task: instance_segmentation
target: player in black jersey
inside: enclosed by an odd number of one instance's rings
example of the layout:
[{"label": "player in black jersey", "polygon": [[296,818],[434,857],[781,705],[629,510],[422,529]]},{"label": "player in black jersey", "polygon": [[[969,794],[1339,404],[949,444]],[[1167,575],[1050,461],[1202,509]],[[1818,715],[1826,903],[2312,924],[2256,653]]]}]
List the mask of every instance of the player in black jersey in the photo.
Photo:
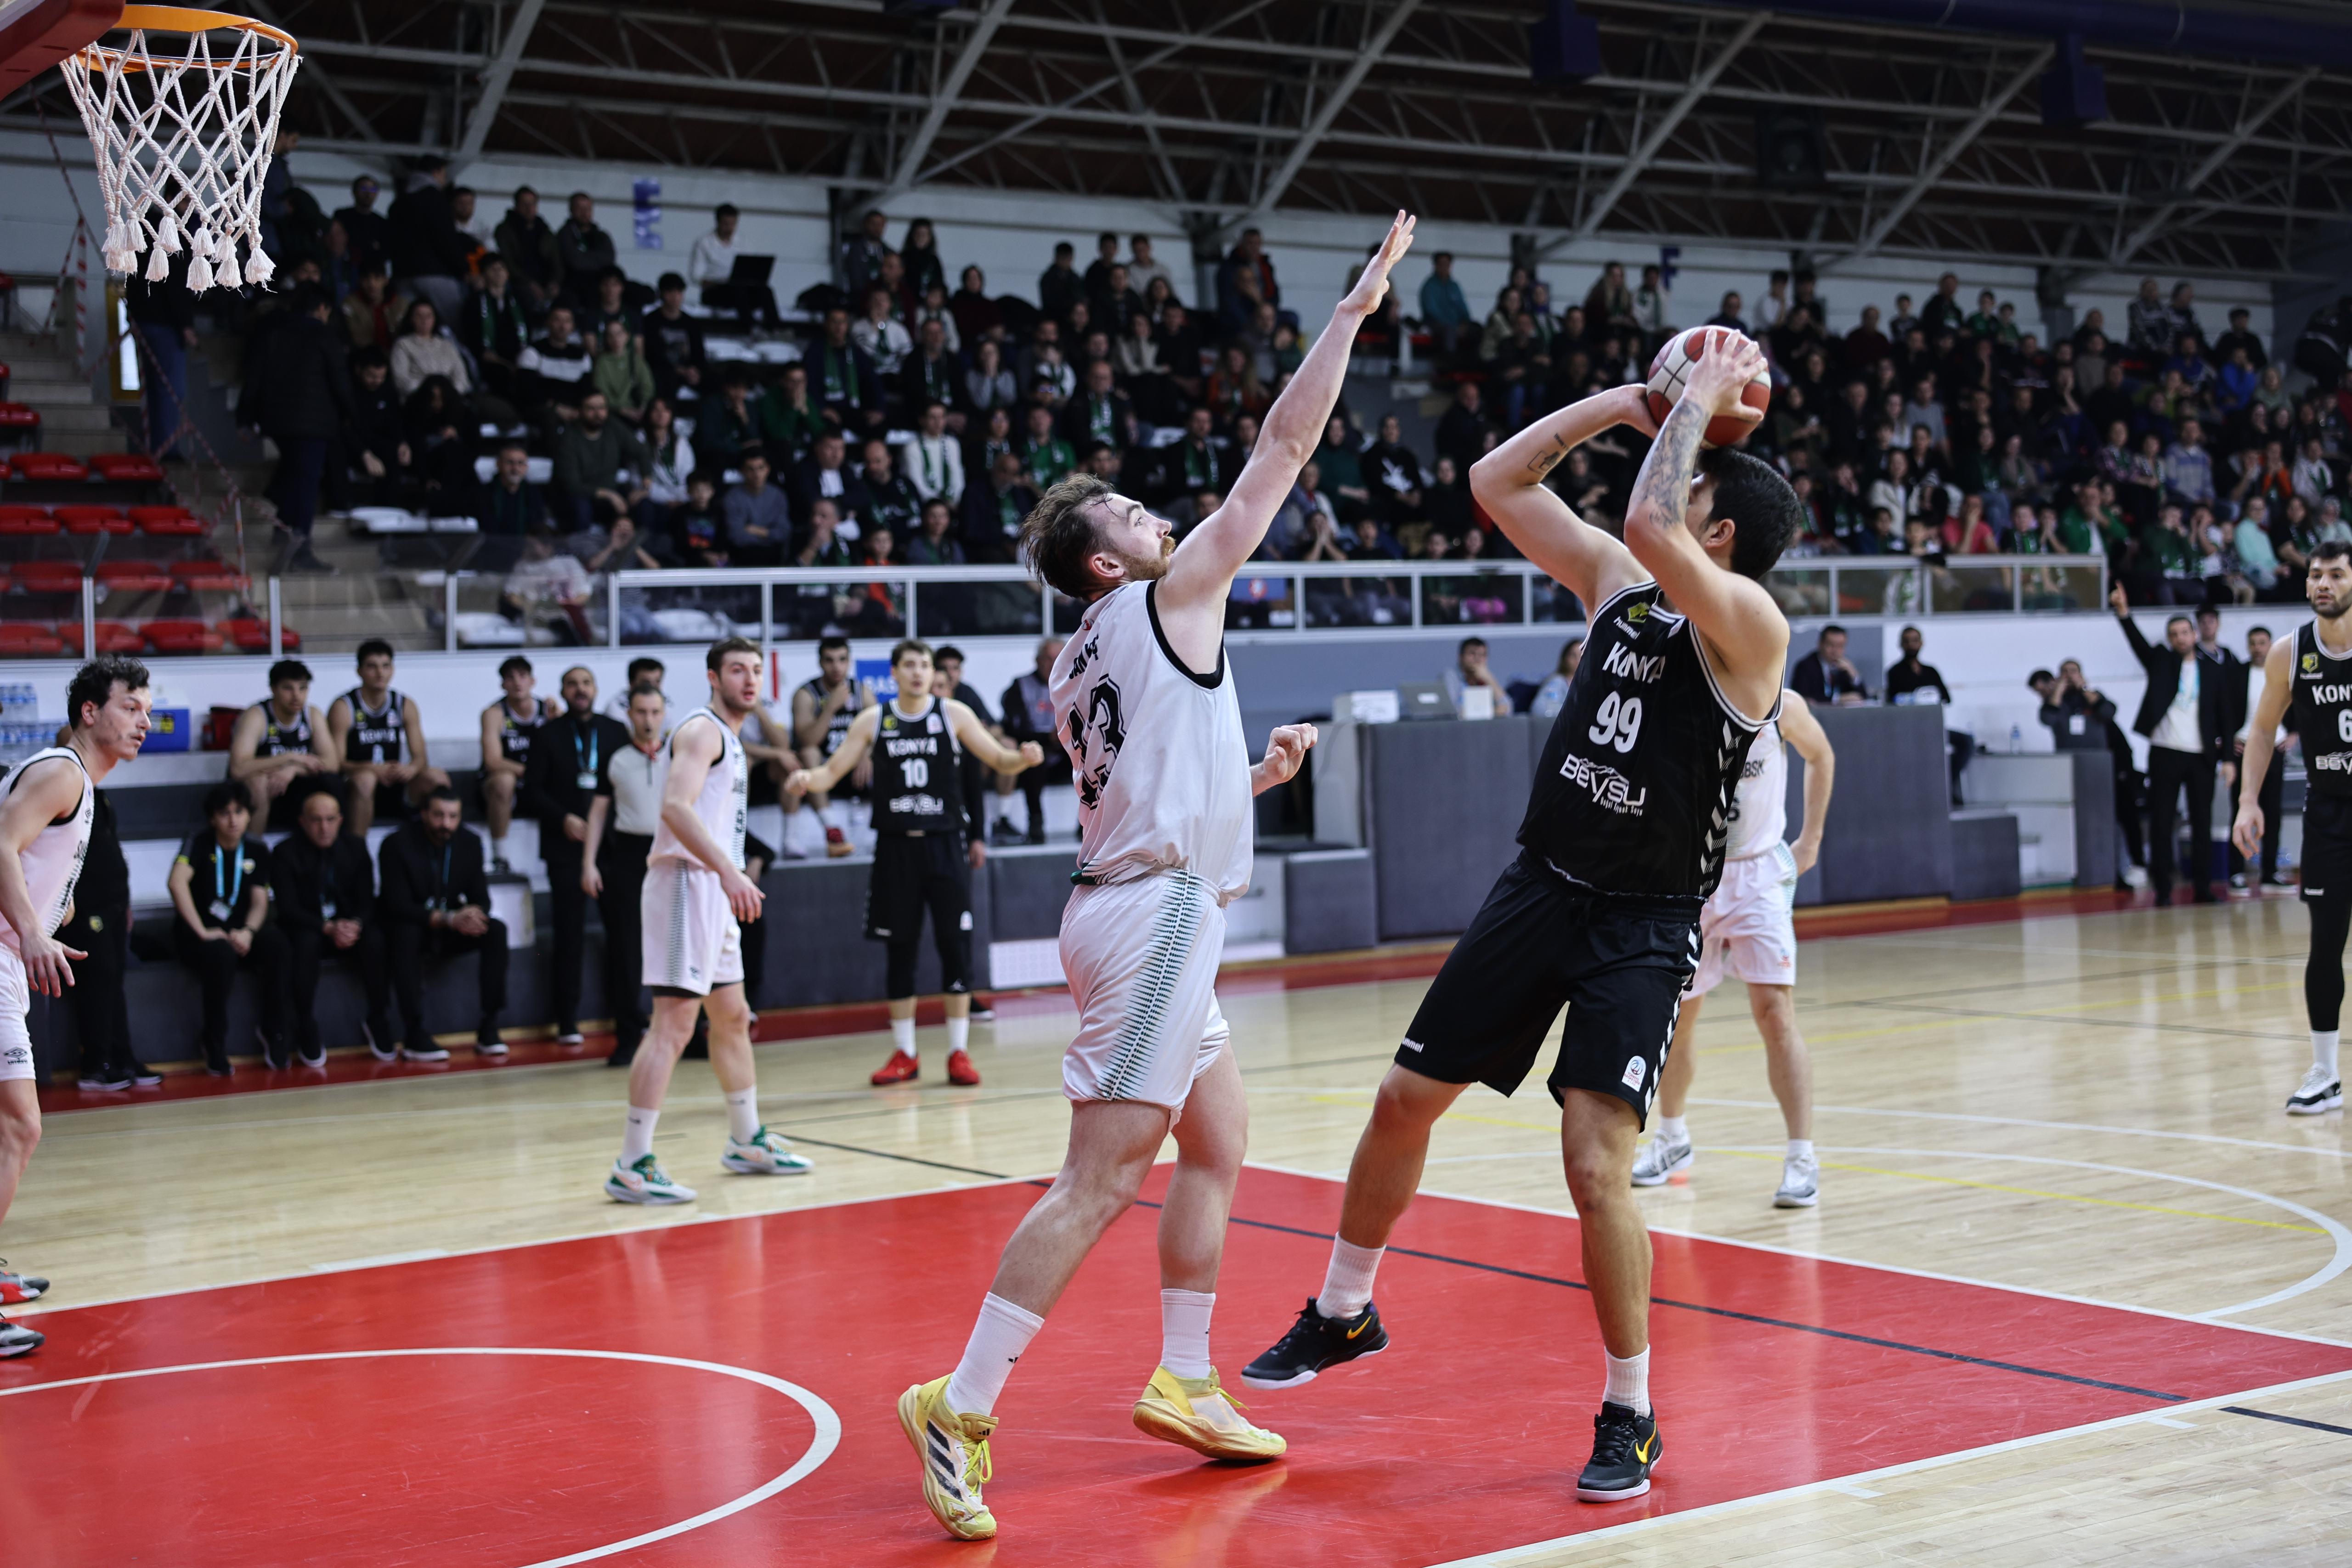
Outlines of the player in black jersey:
[{"label": "player in black jersey", "polygon": [[528,768],[531,745],[542,724],[564,712],[562,703],[536,695],[533,667],[526,657],[519,654],[508,657],[499,665],[502,696],[481,712],[479,726],[481,765],[478,782],[480,801],[491,841],[492,872],[503,873],[509,869],[508,839],[518,791]]},{"label": "player in black jersey", "polygon": [[318,708],[309,703],[312,674],[300,661],[287,659],[273,664],[268,674],[269,696],[239,714],[232,731],[227,777],[243,782],[271,827],[290,828],[299,817],[302,800],[321,786],[341,789],[330,727]]},{"label": "player in black jersey", "polygon": [[[855,677],[852,650],[847,637],[833,634],[819,639],[820,674],[794,690],[792,700],[793,741],[804,769],[817,770],[838,751],[856,716],[875,705],[875,695],[867,684]],[[845,830],[847,819],[830,797],[865,794],[871,768],[847,770],[845,784],[815,792],[809,801],[823,824],[828,857],[842,858],[854,852]]]},{"label": "player in black jersey", "polygon": [[362,642],[355,656],[361,685],[333,700],[326,719],[349,789],[347,825],[353,836],[364,839],[377,816],[396,817],[449,783],[446,773],[430,764],[421,716],[415,700],[391,688],[395,661],[391,644],[380,638]]},{"label": "player in black jersey", "polygon": [[856,714],[839,746],[821,766],[795,771],[785,783],[791,799],[830,789],[871,753],[876,848],[866,916],[866,936],[887,945],[886,990],[895,1040],[893,1056],[870,1080],[877,1085],[910,1082],[919,1076],[915,1030],[917,957],[925,909],[929,910],[940,966],[950,1051],[946,1071],[950,1083],[977,1084],[980,1078],[968,1055],[971,925],[967,868],[983,864],[986,852],[979,821],[969,821],[960,763],[963,750],[1008,777],[1040,764],[1044,751],[1034,740],[1013,748],[997,740],[967,705],[932,694],[932,653],[926,643],[907,638],[892,649],[895,696]]},{"label": "player in black jersey", "polygon": [[1778,714],[1789,631],[1760,581],[1796,528],[1801,503],[1775,469],[1735,449],[1700,450],[1709,415],[1741,415],[1740,391],[1765,363],[1757,346],[1741,338],[1702,357],[1643,464],[1622,542],[1580,519],[1543,480],[1571,448],[1620,423],[1651,431],[1641,386],[1603,392],[1534,423],[1473,467],[1472,493],[1525,554],[1589,606],[1590,637],[1542,755],[1514,862],[1505,871],[1422,1002],[1355,1153],[1328,1279],[1286,1335],[1244,1372],[1253,1387],[1285,1387],[1388,1343],[1370,1298],[1377,1259],[1417,1189],[1433,1124],[1474,1081],[1509,1094],[1528,1072],[1564,1004],[1569,1016],[1548,1084],[1561,1108],[1566,1176],[1580,1224],[1583,1265],[1606,1353],[1607,1382],[1591,1458],[1576,1482],[1579,1499],[1605,1502],[1645,1493],[1661,1443],[1647,1394],[1650,1249],[1645,1221],[1625,1176],[1700,948],[1699,914],[1721,873],[1734,789],[1752,739]]},{"label": "player in black jersey", "polygon": [[[2338,1056],[2340,1012],[2346,988],[2342,958],[2352,926],[2352,546],[2331,539],[2314,548],[2307,565],[2305,593],[2316,618],[2272,648],[2265,664],[2265,685],[2248,733],[2242,777],[2259,779],[2266,775],[2282,721],[2300,737],[2307,779],[2300,862],[2301,896],[2309,915],[2312,940],[2304,977],[2313,1061],[2284,1109],[2291,1114],[2312,1115],[2343,1107]],[[2242,797],[2231,836],[2241,853],[2252,858],[2261,849],[2265,823],[2259,792],[2247,790]]]}]

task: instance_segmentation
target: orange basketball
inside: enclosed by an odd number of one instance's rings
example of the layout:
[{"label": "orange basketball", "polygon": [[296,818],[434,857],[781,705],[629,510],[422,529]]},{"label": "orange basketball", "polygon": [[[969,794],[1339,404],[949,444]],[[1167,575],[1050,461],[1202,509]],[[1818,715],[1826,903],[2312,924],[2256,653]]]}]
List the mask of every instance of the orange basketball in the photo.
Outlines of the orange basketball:
[{"label": "orange basketball", "polygon": [[[1652,363],[1647,382],[1647,402],[1653,420],[1662,424],[1679,397],[1695,364],[1714,347],[1741,336],[1728,328],[1703,327],[1678,333],[1661,347]],[[1708,447],[1742,443],[1758,426],[1728,415],[1718,415],[1710,421],[1701,439]],[[1770,402],[1770,381],[1768,370],[1759,371],[1742,394],[1742,402],[1758,412],[1759,423]]]}]

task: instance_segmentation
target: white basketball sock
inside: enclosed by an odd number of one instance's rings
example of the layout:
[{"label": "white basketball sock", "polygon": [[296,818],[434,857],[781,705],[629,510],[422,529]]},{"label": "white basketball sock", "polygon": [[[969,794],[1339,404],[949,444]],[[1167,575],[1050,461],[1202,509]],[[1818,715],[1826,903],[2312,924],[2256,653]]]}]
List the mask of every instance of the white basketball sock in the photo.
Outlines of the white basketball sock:
[{"label": "white basketball sock", "polygon": [[1686,1118],[1680,1116],[1668,1116],[1661,1115],[1658,1120],[1659,1136],[1670,1145],[1688,1142]]},{"label": "white basketball sock", "polygon": [[660,1112],[658,1108],[646,1109],[632,1105],[627,1110],[625,1124],[624,1145],[621,1157],[624,1165],[630,1165],[652,1152],[652,1143]]},{"label": "white basketball sock", "polygon": [[1786,1157],[1792,1160],[1796,1159],[1811,1160],[1815,1158],[1812,1140],[1791,1138],[1787,1140]]},{"label": "white basketball sock", "polygon": [[1371,1299],[1376,1270],[1385,1248],[1360,1248],[1335,1236],[1331,1259],[1328,1266],[1326,1281],[1317,1299],[1318,1313],[1328,1319],[1349,1319],[1361,1313]]},{"label": "white basketball sock", "polygon": [[756,1086],[726,1093],[730,1138],[739,1143],[749,1143],[760,1130],[761,1123],[756,1105]]},{"label": "white basketball sock", "polygon": [[496,837],[491,840],[491,847],[494,859],[504,860],[509,859],[508,839],[504,837]]},{"label": "white basketball sock", "polygon": [[1605,1402],[1633,1409],[1638,1415],[1648,1415],[1651,1409],[1647,1389],[1650,1353],[1646,1348],[1633,1357],[1621,1359],[1603,1352],[1606,1367]]},{"label": "white basketball sock", "polygon": [[967,1050],[970,1028],[969,1015],[961,1016],[950,1015],[946,1020],[947,1042],[950,1052]]},{"label": "white basketball sock", "polygon": [[911,1058],[917,1057],[916,1025],[914,1018],[910,1016],[904,1019],[894,1018],[889,1021],[897,1051]]},{"label": "white basketball sock", "polygon": [[2311,1030],[2314,1065],[2326,1071],[2332,1078],[2337,1076],[2338,1065],[2339,1031],[2331,1030],[2326,1031]]},{"label": "white basketball sock", "polygon": [[1202,1379],[1210,1375],[1210,1323],[1216,1295],[1165,1287],[1160,1291],[1163,1337],[1161,1365],[1180,1378]]},{"label": "white basketball sock", "polygon": [[986,1294],[963,1356],[943,1393],[947,1408],[959,1413],[990,1415],[1013,1367],[1043,1324],[1042,1318],[992,1293]]}]

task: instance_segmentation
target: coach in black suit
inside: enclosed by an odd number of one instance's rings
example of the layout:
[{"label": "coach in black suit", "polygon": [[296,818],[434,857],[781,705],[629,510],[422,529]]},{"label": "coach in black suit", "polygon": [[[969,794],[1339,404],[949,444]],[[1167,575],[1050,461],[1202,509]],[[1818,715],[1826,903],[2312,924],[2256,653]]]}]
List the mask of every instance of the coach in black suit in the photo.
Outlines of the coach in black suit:
[{"label": "coach in black suit", "polygon": [[384,841],[380,850],[378,914],[384,926],[393,988],[405,1030],[404,1052],[412,1061],[446,1061],[448,1052],[436,1046],[424,1021],[423,965],[425,955],[448,956],[471,950],[479,954],[477,1052],[489,1057],[507,1054],[497,1022],[505,1006],[509,937],[504,924],[490,915],[483,841],[463,827],[460,798],[446,785],[436,788],[425,801],[422,816],[404,824]]},{"label": "coach in black suit", "polygon": [[[2119,583],[2111,591],[2110,603],[2147,680],[2133,728],[2149,741],[2149,873],[2159,907],[2168,903],[2173,885],[2178,804],[2185,790],[2191,837],[2191,862],[2184,869],[2198,903],[2214,903],[2210,839],[2216,768],[2232,764],[2232,742],[2242,719],[2243,681],[2231,679],[2221,664],[2200,653],[2189,617],[2177,614],[2167,622],[2165,648],[2152,647],[2130,617],[2126,594]],[[2193,682],[2193,702],[2186,694]]]},{"label": "coach in black suit", "polygon": [[551,1006],[559,1043],[576,1046],[583,1038],[578,1020],[582,986],[587,895],[581,883],[591,807],[605,763],[632,745],[629,727],[597,712],[594,674],[582,666],[566,671],[560,685],[565,713],[542,726],[533,744],[522,784],[522,798],[540,824],[541,853],[549,875],[553,940],[551,959]]},{"label": "coach in black suit", "polygon": [[331,791],[316,791],[304,798],[296,830],[273,851],[270,883],[288,946],[292,1041],[305,1064],[323,1064],[324,1052],[315,1015],[315,997],[325,957],[346,957],[357,970],[366,996],[366,1029],[370,1049],[383,1061],[396,1055],[398,1040],[390,1022],[388,959],[383,929],[376,909],[374,868],[362,840],[344,832],[341,803]]}]

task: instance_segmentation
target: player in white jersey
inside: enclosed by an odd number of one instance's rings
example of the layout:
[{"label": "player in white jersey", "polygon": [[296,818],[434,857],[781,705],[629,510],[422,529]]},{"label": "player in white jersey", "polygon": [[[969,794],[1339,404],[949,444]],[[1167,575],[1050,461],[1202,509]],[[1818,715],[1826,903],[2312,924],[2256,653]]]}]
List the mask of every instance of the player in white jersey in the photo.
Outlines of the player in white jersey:
[{"label": "player in white jersey", "polygon": [[[1727,973],[1746,983],[1754,1020],[1765,1044],[1769,1082],[1782,1110],[1788,1140],[1776,1207],[1810,1208],[1818,1202],[1819,1169],[1811,1136],[1811,1078],[1809,1054],[1795,1017],[1796,943],[1792,913],[1797,880],[1816,862],[1833,782],[1834,756],[1825,733],[1801,696],[1785,692],[1777,722],[1760,731],[1749,752],[1735,793],[1722,880],[1701,911],[1701,960],[1683,997],[1671,1045],[1660,1070],[1659,1132],[1635,1156],[1632,1180],[1636,1186],[1656,1186],[1696,1162],[1684,1113],[1695,1075],[1695,1029],[1704,998]],[[1786,842],[1787,749],[1804,760],[1804,821],[1793,844]]]},{"label": "player in white jersey", "polygon": [[604,1184],[608,1197],[633,1204],[690,1202],[697,1192],[670,1179],[652,1152],[653,1134],[672,1071],[694,1030],[698,1010],[708,1012],[710,1063],[724,1092],[730,1128],[720,1164],[735,1174],[785,1175],[805,1173],[811,1163],[760,1122],[739,923],[759,919],[763,894],[744,871],[749,778],[739,730],[758,702],[761,661],[757,645],[740,637],[715,643],[707,657],[710,703],[682,716],[670,733],[669,768],[640,900],[644,981],[654,992],[652,1023],[633,1061],[623,1149]]},{"label": "player in white jersey", "polygon": [[1167,522],[1087,475],[1054,486],[1024,525],[1024,551],[1037,576],[1087,607],[1051,672],[1054,705],[1078,790],[1082,852],[1062,925],[1061,959],[1081,1021],[1063,1070],[1073,1114],[1065,1166],[1008,1242],[961,1361],[952,1374],[908,1387],[898,1402],[900,1422],[918,1456],[926,1506],[959,1539],[991,1538],[997,1527],[982,1499],[995,1402],[1015,1362],[1097,1240],[1131,1205],[1172,1128],[1178,1158],[1159,1218],[1162,1357],[1133,1414],[1140,1430],[1214,1458],[1266,1461],[1285,1451],[1285,1440],[1249,1423],[1221,1386],[1209,1355],[1209,1326],[1226,1220],[1245,1145],[1245,1100],[1213,991],[1228,904],[1246,889],[1252,861],[1252,796],[1294,776],[1315,736],[1307,726],[1276,728],[1263,760],[1252,768],[1222,637],[1226,597],[1320,439],[1340,391],[1355,332],[1385,295],[1389,273],[1411,242],[1414,220],[1402,212],[1264,420],[1257,441],[1223,505],[1177,545]]},{"label": "player in white jersey", "polygon": [[[4,1219],[41,1133],[28,1017],[31,993],[61,998],[75,980],[70,963],[89,956],[61,945],[55,935],[71,912],[74,888],[89,846],[97,783],[138,752],[149,730],[150,675],[142,664],[122,657],[104,657],[85,664],[68,686],[69,727],[67,744],[37,752],[0,780],[0,1219]],[[45,1291],[48,1281],[0,1270],[0,1302],[30,1300]],[[21,1354],[44,1343],[37,1331],[0,1321],[0,1358]]]}]

